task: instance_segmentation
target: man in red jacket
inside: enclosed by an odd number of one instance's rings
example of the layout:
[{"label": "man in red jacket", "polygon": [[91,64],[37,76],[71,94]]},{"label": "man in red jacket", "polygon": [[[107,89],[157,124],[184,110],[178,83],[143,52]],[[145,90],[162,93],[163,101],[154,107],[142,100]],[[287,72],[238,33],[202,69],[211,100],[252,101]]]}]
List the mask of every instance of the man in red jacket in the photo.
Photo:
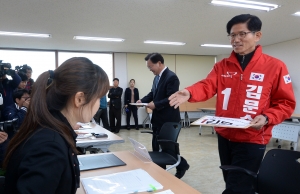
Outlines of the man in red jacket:
[{"label": "man in red jacket", "polygon": [[[289,118],[293,112],[296,104],[291,81],[286,65],[282,61],[262,53],[262,46],[255,44],[262,38],[261,28],[262,22],[258,17],[248,14],[244,14],[233,17],[227,24],[227,29],[228,37],[233,48],[233,51],[230,56],[216,63],[211,71],[206,78],[170,96],[170,105],[176,108],[182,103],[186,101],[193,102],[205,101],[217,94],[216,112],[216,116],[245,119],[251,121],[252,126],[246,129],[224,128],[215,127],[218,136],[218,143],[221,165],[233,165],[242,167],[252,171],[257,172],[265,152],[266,145],[269,141],[272,135],[271,133],[273,126]],[[223,171],[224,180],[226,184],[226,188],[223,193],[254,193],[251,178],[239,172],[227,172]]]}]

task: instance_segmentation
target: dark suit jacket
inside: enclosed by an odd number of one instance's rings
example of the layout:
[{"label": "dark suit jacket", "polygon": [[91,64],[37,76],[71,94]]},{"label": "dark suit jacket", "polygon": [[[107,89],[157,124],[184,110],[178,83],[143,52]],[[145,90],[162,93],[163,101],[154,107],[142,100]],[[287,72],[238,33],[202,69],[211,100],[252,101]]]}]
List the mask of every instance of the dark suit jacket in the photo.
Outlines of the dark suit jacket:
[{"label": "dark suit jacket", "polygon": [[108,94],[108,98],[110,98],[110,107],[112,107],[112,106],[117,109],[121,109],[121,98],[123,91],[124,90],[120,87],[114,88],[114,87],[110,89]]},{"label": "dark suit jacket", "polygon": [[[15,151],[10,159],[6,172],[5,187],[6,194],[28,193],[35,194],[75,194],[77,189],[79,186],[79,178],[80,174],[79,169],[79,164],[76,153],[74,153],[63,137],[57,132],[53,130],[45,128],[40,128],[29,138],[22,143]],[[77,135],[76,135],[73,129],[70,129],[75,139]],[[62,118],[62,115],[58,116]],[[66,123],[66,119],[64,118]]]},{"label": "dark suit jacket", "polygon": [[178,78],[176,74],[168,69],[167,67],[164,72],[162,74],[156,89],[155,88],[154,79],[151,91],[151,92],[147,93],[149,94],[140,100],[144,103],[148,103],[152,101],[154,102],[156,108],[154,110],[153,109],[151,122],[153,126],[160,128],[165,122],[180,122],[180,115],[179,108],[175,109],[169,105],[169,101],[168,99],[171,95],[179,90],[179,85],[180,83]]},{"label": "dark suit jacket", "polygon": [[[128,86],[128,88],[126,88],[124,98],[124,105],[129,105],[130,102],[131,104],[131,90]],[[134,101],[135,103],[138,99],[139,101],[139,92],[137,88],[134,88]]]},{"label": "dark suit jacket", "polygon": [[18,125],[16,126],[17,130],[21,125],[25,117],[27,112],[26,109],[28,108],[24,107],[20,107],[19,110],[16,106],[16,104],[11,104],[13,105],[7,106],[3,111],[4,113],[3,118],[4,116],[4,120],[14,120],[12,119],[17,118],[18,120]]}]

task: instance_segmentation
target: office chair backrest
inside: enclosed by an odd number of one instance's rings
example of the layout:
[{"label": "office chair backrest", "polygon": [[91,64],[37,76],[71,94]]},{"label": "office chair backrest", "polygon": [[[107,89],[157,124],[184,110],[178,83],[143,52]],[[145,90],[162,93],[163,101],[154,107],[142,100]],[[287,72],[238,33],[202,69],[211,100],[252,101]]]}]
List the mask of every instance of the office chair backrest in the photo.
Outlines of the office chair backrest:
[{"label": "office chair backrest", "polygon": [[160,144],[161,151],[167,153],[171,155],[175,158],[177,159],[177,155],[180,155],[179,148],[179,143],[175,142],[174,142],[171,140],[158,140],[159,146]]},{"label": "office chair backrest", "polygon": [[269,151],[268,151],[264,158],[260,167],[257,179],[257,186],[259,194],[281,194],[285,193],[287,194],[300,193],[300,152],[288,150],[274,149]]},{"label": "office chair backrest", "polygon": [[158,135],[158,139],[162,139],[169,140],[176,142],[177,142],[178,136],[180,132],[181,128],[181,124],[174,122],[165,122],[161,128],[160,133]]}]

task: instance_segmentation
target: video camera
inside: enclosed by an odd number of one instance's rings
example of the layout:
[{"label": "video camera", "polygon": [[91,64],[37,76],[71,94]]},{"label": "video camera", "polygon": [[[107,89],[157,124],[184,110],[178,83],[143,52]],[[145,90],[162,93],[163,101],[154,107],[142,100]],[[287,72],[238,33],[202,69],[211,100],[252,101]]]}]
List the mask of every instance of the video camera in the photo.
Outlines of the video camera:
[{"label": "video camera", "polygon": [[17,71],[21,71],[25,73],[26,73],[26,69],[28,68],[27,64],[25,64],[21,66],[16,66],[15,69]]},{"label": "video camera", "polygon": [[11,68],[11,64],[9,63],[2,63],[2,60],[0,60],[0,77],[2,77],[7,74],[8,75],[13,75],[15,74],[15,70],[12,70]]},{"label": "video camera", "polygon": [[0,122],[0,131],[3,131],[7,133],[16,133],[18,128],[17,129],[18,125],[17,127],[18,123],[18,119],[16,118],[12,119],[14,120],[9,120]]}]

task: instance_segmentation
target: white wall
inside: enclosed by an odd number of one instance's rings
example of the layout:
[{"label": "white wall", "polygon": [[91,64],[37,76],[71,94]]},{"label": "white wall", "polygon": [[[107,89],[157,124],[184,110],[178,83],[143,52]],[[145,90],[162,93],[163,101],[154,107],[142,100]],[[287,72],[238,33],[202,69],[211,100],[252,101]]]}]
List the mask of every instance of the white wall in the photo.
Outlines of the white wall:
[{"label": "white wall", "polygon": [[219,55],[216,56],[216,62],[218,62],[225,58],[228,58],[230,54],[229,52],[229,54],[225,54]]},{"label": "white wall", "polygon": [[[114,73],[115,77],[119,79],[119,87],[123,88],[122,101],[122,108],[123,106],[124,100],[124,96],[125,90],[128,86],[128,81],[127,62],[127,53],[114,53]],[[145,119],[147,116],[145,109],[144,107],[138,109],[138,118],[139,124],[142,124]],[[122,113],[121,124],[122,126],[126,126],[127,125],[126,120],[126,115],[123,115]],[[134,120],[132,115],[131,120],[131,125],[134,125]]]},{"label": "white wall", "polygon": [[[127,72],[126,53],[114,53],[114,78],[118,78],[119,80],[119,87],[123,88],[122,100],[122,106],[123,108],[124,97],[124,93],[127,86]],[[126,124],[126,116],[122,114],[121,121],[121,126],[127,125]],[[110,79],[110,83],[113,83],[112,79],[111,81]],[[108,99],[109,101],[109,98]],[[109,112],[109,109],[108,110]]]},{"label": "white wall", "polygon": [[[300,38],[293,40],[284,42],[272,45],[263,47],[263,52],[269,55],[277,58],[281,60],[286,64],[289,71],[289,73],[291,77],[295,95],[296,97],[296,103],[300,102],[300,78],[299,74],[300,58]],[[295,113],[300,113],[300,105],[298,104],[296,106]]]}]

